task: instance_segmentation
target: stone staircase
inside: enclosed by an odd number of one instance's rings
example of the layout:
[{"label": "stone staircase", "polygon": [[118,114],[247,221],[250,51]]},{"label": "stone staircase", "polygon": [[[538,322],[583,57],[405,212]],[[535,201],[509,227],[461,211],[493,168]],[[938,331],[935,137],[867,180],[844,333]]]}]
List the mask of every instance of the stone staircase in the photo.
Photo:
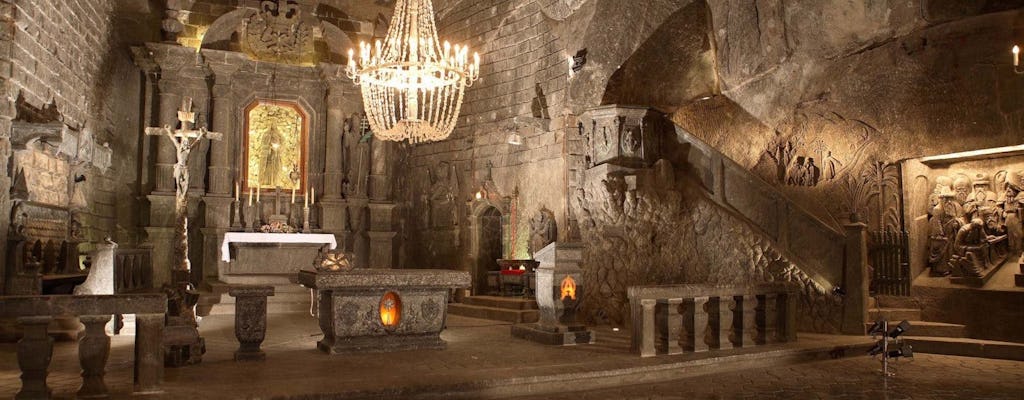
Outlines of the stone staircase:
[{"label": "stone staircase", "polygon": [[875,305],[869,309],[869,321],[866,325],[867,329],[877,320],[885,318],[893,325],[905,320],[910,322],[911,328],[905,335],[905,340],[912,345],[915,352],[935,354],[1003,359],[1024,361],[1024,344],[1020,343],[991,341],[968,338],[966,326],[958,324],[924,321],[921,315],[921,309],[916,305],[914,297],[877,296]]},{"label": "stone staircase", "polygon": [[464,298],[462,303],[453,303],[448,305],[448,312],[453,315],[514,323],[530,323],[538,321],[539,313],[536,301],[531,298],[490,296],[469,296]]},{"label": "stone staircase", "polygon": [[[283,285],[275,285],[275,295],[268,297],[267,306],[267,314],[286,313],[309,313],[311,304],[310,291],[296,284],[285,284]],[[235,299],[228,294],[229,285],[221,282],[216,282],[206,285],[208,290],[202,290],[197,307],[198,316],[219,315],[227,315],[234,314]]]}]

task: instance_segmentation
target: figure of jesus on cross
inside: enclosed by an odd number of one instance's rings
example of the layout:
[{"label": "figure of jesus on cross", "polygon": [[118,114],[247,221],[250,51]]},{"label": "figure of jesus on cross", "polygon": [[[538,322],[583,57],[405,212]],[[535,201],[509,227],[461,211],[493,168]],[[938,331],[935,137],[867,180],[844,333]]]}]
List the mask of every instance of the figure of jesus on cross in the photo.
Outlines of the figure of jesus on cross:
[{"label": "figure of jesus on cross", "polygon": [[[204,125],[194,130],[196,113],[192,111],[192,99],[184,96],[181,110],[177,112],[177,118],[180,124],[180,128],[176,129],[168,124],[163,127],[150,127],[145,130],[146,135],[155,136],[166,136],[176,148],[176,163],[173,168],[173,176],[176,182],[175,221],[175,240],[172,269],[172,285],[178,292],[175,297],[180,296],[178,305],[182,310],[182,315],[190,314],[192,310],[185,310],[187,302],[185,291],[189,286],[190,263],[188,259],[188,242],[187,195],[190,177],[188,167],[191,152],[195,149],[203,139],[222,140],[222,133],[208,131]],[[172,313],[180,310],[171,310]],[[194,324],[194,315],[192,319]]]}]

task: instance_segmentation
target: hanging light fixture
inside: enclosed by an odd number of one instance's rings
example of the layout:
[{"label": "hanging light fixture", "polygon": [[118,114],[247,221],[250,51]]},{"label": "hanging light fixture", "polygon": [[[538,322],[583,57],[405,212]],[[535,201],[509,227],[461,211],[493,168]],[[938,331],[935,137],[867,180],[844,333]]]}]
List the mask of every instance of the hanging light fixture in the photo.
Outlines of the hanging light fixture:
[{"label": "hanging light fixture", "polygon": [[360,43],[358,55],[350,48],[347,75],[361,88],[364,106],[372,131],[379,139],[395,141],[408,140],[412,143],[443,140],[453,131],[460,112],[465,90],[479,77],[479,55],[474,53],[471,61],[468,47],[439,42],[431,0],[398,0],[386,38],[382,42],[378,39],[374,44]]}]

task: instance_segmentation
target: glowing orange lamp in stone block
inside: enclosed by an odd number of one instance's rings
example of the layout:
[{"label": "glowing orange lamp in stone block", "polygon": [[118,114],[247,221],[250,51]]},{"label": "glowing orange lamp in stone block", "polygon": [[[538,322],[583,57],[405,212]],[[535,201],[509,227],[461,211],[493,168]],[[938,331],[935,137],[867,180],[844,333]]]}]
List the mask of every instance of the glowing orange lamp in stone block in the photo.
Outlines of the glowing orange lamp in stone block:
[{"label": "glowing orange lamp in stone block", "polygon": [[398,295],[393,292],[388,292],[381,298],[379,307],[381,323],[387,331],[393,331],[399,324],[401,316],[401,301]]}]

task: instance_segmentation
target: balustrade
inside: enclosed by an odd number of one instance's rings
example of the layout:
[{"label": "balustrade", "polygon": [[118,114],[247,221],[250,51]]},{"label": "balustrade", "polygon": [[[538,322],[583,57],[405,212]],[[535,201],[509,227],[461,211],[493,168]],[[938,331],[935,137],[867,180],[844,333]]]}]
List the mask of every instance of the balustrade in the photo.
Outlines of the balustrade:
[{"label": "balustrade", "polygon": [[722,350],[796,340],[795,309],[797,294],[796,286],[788,283],[770,283],[751,286],[735,285],[684,285],[638,286],[629,287],[628,294],[631,304],[633,329],[632,336],[632,350],[645,358],[661,354],[679,354],[685,352],[703,352],[712,349]]},{"label": "balustrade", "polygon": [[104,379],[106,366],[110,351],[110,339],[104,330],[104,325],[109,322],[113,314],[129,313],[137,315],[137,330],[135,338],[134,367],[134,389],[136,393],[158,393],[163,374],[162,334],[168,299],[162,294],[140,294],[136,295],[60,296],[18,296],[0,297],[0,318],[16,318],[23,332],[23,338],[18,342],[17,357],[21,372],[22,387],[15,399],[48,399],[52,395],[46,381],[53,350],[53,340],[48,336],[47,328],[53,317],[79,317],[85,326],[85,331],[79,340],[79,356],[83,381],[77,397],[105,397],[109,394]]}]

